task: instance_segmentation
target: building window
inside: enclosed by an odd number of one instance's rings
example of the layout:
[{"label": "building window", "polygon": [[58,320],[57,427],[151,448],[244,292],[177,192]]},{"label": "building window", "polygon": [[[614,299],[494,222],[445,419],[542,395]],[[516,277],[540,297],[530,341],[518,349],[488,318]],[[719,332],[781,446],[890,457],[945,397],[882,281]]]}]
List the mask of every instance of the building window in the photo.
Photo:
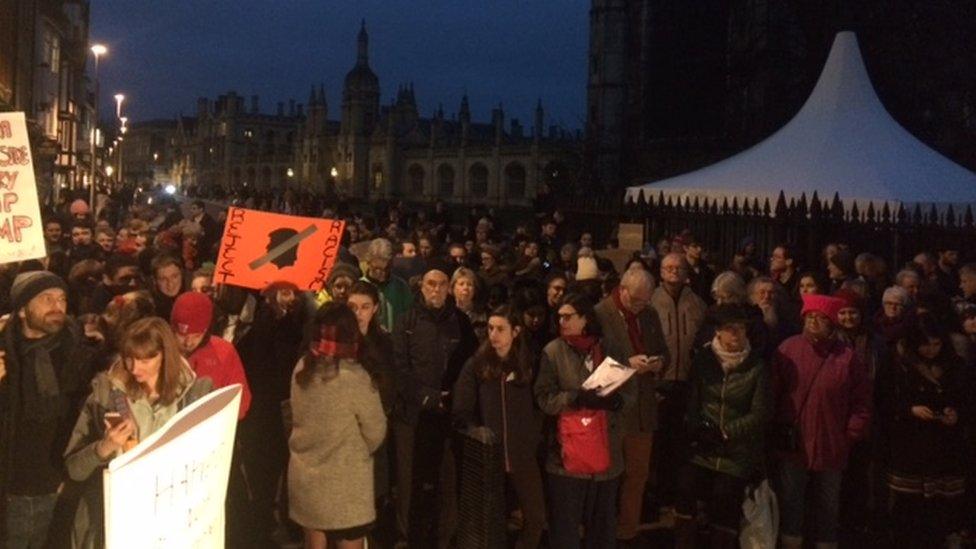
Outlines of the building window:
[{"label": "building window", "polygon": [[409,192],[415,196],[421,196],[424,192],[424,187],[425,171],[419,164],[412,164],[408,170]]},{"label": "building window", "polygon": [[60,64],[60,40],[55,32],[47,28],[44,33],[43,56],[43,61],[48,67],[51,72],[58,73]]},{"label": "building window", "polygon": [[509,198],[524,198],[525,194],[526,180],[526,172],[524,167],[518,162],[514,162],[505,167],[505,182],[506,196]]},{"label": "building window", "polygon": [[455,173],[453,167],[447,164],[442,164],[438,169],[438,194],[442,197],[451,197],[454,193],[454,183]]},{"label": "building window", "polygon": [[469,171],[470,192],[473,197],[482,198],[487,196],[488,192],[488,170],[484,164],[478,163],[472,166]]}]

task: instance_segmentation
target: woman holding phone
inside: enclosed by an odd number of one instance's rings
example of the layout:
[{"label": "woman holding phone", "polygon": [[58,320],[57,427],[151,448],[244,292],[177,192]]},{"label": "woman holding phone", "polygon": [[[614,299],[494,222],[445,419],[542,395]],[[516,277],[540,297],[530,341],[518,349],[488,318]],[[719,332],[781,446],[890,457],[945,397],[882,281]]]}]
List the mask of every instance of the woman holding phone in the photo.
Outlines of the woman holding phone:
[{"label": "woman holding phone", "polygon": [[208,378],[198,378],[180,354],[178,343],[167,322],[157,317],[148,317],[136,321],[129,326],[118,342],[119,359],[108,370],[97,375],[92,384],[92,392],[85,403],[66,449],[66,468],[72,481],[87,483],[85,491],[75,515],[72,539],[72,547],[95,548],[104,546],[102,487],[100,471],[113,459],[139,441],[151,435],[183,408],[208,393],[213,385]]}]

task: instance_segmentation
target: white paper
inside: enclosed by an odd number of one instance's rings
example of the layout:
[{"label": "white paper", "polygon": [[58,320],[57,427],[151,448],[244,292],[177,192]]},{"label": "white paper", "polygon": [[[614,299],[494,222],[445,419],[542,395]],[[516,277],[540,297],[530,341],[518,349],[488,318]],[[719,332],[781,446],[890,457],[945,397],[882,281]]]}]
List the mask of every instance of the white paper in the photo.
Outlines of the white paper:
[{"label": "white paper", "polygon": [[242,386],[237,384],[213,392],[182,410],[162,427],[134,448],[110,462],[104,473],[106,548],[111,549],[169,549],[173,548],[208,549],[224,547],[224,508]]},{"label": "white paper", "polygon": [[0,263],[17,262],[47,256],[43,235],[43,225],[41,218],[31,150],[23,111],[0,113]]},{"label": "white paper", "polygon": [[588,390],[596,390],[600,396],[607,396],[616,390],[635,374],[636,370],[626,365],[622,364],[607,356],[587,379],[582,383],[582,388]]}]

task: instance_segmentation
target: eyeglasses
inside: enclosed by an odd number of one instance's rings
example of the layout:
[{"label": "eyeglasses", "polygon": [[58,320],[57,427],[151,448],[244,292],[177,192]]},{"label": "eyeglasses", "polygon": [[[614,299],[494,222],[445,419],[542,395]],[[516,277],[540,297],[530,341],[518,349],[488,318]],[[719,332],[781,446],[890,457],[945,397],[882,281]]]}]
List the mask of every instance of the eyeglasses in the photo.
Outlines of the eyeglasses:
[{"label": "eyeglasses", "polygon": [[571,320],[574,316],[578,316],[580,314],[578,313],[559,313],[557,314],[559,322],[567,322]]}]

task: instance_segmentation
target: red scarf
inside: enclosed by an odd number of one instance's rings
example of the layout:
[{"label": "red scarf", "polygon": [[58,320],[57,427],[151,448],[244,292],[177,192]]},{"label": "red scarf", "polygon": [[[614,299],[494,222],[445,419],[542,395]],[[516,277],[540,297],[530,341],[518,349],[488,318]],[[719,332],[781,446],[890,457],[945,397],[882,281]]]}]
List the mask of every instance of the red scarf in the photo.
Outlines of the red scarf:
[{"label": "red scarf", "polygon": [[353,341],[343,341],[338,332],[336,326],[326,325],[321,328],[320,335],[320,339],[312,341],[310,349],[311,353],[315,356],[325,356],[332,357],[336,359],[358,359],[359,344],[358,337]]},{"label": "red scarf", "polygon": [[622,304],[620,293],[620,288],[619,286],[612,291],[612,297],[616,306],[623,316],[627,326],[628,335],[635,354],[645,354],[645,350],[638,317]]},{"label": "red scarf", "polygon": [[561,338],[577,351],[584,355],[589,355],[593,361],[594,367],[598,366],[604,359],[604,355],[599,343],[599,338],[589,335],[565,335]]}]

